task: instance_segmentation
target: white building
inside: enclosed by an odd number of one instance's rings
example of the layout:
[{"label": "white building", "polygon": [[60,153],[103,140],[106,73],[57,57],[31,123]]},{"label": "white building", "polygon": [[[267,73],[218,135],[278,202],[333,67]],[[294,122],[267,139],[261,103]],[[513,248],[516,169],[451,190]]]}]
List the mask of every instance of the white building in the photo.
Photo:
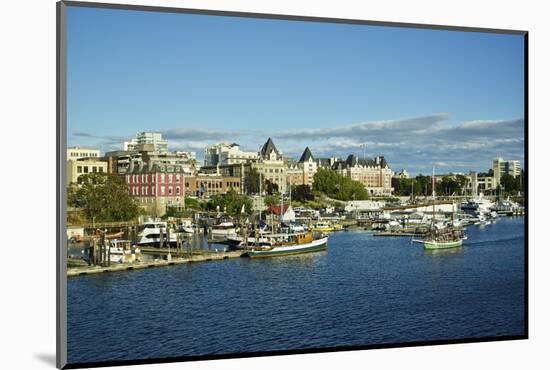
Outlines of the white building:
[{"label": "white building", "polygon": [[166,153],[168,150],[168,142],[162,138],[162,134],[158,132],[142,132],[137,134],[135,138],[130,141],[124,143],[124,151],[132,151],[137,150],[136,146],[143,144],[154,144],[154,151],[161,153]]},{"label": "white building", "polygon": [[495,189],[500,183],[501,177],[507,173],[515,178],[521,174],[521,166],[519,160],[505,160],[501,157],[497,157],[493,162],[493,167],[494,185]]},{"label": "white building", "polygon": [[72,183],[79,183],[79,178],[83,175],[94,173],[107,173],[107,162],[103,161],[93,158],[83,158],[79,159],[71,159],[67,161],[67,168],[66,173],[67,175],[66,182],[68,186]]},{"label": "white building", "polygon": [[205,158],[204,160],[205,166],[227,165],[236,164],[247,163],[258,159],[258,152],[242,151],[239,144],[235,143],[230,144],[226,143],[218,143],[205,148]]},{"label": "white building", "polygon": [[73,146],[75,147],[68,147],[67,150],[67,160],[75,160],[83,158],[95,158],[99,157],[100,153],[99,149],[87,148],[79,147]]}]

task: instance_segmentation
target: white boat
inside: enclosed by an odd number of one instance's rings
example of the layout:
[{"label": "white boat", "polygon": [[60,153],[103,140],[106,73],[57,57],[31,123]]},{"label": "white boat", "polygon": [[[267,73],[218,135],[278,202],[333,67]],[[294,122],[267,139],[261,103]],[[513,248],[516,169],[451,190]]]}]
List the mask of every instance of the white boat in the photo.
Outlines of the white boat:
[{"label": "white boat", "polygon": [[211,233],[213,238],[227,238],[228,236],[235,235],[236,233],[236,229],[235,225],[231,222],[223,222],[217,225],[216,225],[211,228]]},{"label": "white boat", "polygon": [[[159,247],[161,243],[161,230],[163,235],[163,244],[165,243],[168,237],[167,234],[168,227],[166,222],[160,221],[150,221],[140,225],[142,227],[142,231],[138,233],[138,240],[137,244],[143,246],[150,246]],[[169,242],[172,246],[177,244],[177,236],[175,230],[170,230],[169,235]]]},{"label": "white boat", "polygon": [[179,231],[190,234],[195,232],[195,229],[191,220],[182,220],[179,225],[178,227]]},{"label": "white boat", "polygon": [[114,239],[109,242],[109,246],[108,250],[110,263],[129,263],[141,260],[141,250],[137,247],[132,247],[131,241],[129,240]]},{"label": "white boat", "polygon": [[270,241],[266,245],[260,246],[249,246],[250,250],[243,255],[251,258],[266,257],[271,257],[298,254],[322,251],[327,249],[328,236],[322,236],[316,239],[310,231],[305,233],[285,234],[272,234],[268,236]]}]

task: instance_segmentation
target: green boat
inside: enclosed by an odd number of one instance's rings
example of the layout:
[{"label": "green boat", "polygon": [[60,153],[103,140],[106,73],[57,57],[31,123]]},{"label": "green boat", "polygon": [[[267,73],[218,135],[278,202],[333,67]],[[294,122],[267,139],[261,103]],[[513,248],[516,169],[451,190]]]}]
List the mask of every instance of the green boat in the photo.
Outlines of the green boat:
[{"label": "green boat", "polygon": [[454,248],[462,246],[463,242],[462,238],[461,240],[450,241],[442,242],[444,241],[428,240],[424,241],[424,248],[427,249],[441,249]]},{"label": "green boat", "polygon": [[242,255],[245,257],[253,258],[272,257],[317,252],[326,250],[328,246],[328,236],[322,236],[316,239],[315,239],[310,231],[305,233],[283,234],[273,234],[265,237],[271,240],[271,245],[252,247],[253,248]]}]

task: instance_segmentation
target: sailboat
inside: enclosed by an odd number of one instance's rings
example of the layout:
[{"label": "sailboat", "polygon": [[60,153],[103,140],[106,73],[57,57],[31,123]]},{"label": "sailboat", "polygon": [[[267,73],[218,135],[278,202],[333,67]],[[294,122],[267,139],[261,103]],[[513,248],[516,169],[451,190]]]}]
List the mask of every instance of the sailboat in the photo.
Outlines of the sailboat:
[{"label": "sailboat", "polygon": [[[434,168],[432,179],[432,194],[433,208],[431,226],[428,234],[422,242],[425,249],[433,250],[436,249],[442,249],[461,247],[465,238],[463,228],[460,226],[454,226],[452,222],[448,224],[439,225],[435,223],[435,170]],[[454,214],[454,201],[453,203],[453,216]]]},{"label": "sailboat", "polygon": [[[328,237],[323,234],[319,235],[310,231],[302,231],[304,232],[272,233],[263,235],[266,241],[265,243],[258,243],[245,253],[243,256],[251,258],[269,257],[307,253],[322,251],[327,249],[328,243]],[[284,204],[283,195],[281,192],[281,200],[280,224],[279,229],[282,229]],[[290,201],[291,203],[291,194]]]}]

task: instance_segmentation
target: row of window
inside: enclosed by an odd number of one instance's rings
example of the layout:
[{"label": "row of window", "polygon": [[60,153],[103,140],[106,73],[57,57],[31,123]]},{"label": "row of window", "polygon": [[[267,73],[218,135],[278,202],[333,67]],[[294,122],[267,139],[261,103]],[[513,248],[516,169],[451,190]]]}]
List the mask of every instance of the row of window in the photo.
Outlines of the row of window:
[{"label": "row of window", "polygon": [[[127,183],[148,183],[150,182],[155,183],[156,175],[152,174],[144,174],[140,175],[131,175],[127,176]],[[170,183],[175,182],[177,183],[181,181],[182,176],[179,174],[174,174],[176,175],[170,174],[166,175],[164,174],[160,174],[160,183],[164,183],[166,182]]]},{"label": "row of window", "polygon": [[85,152],[81,152],[83,153],[77,152],[69,152],[69,157],[85,158],[90,157],[98,157],[98,153],[97,153],[89,152],[91,153]]},{"label": "row of window", "polygon": [[96,173],[97,172],[102,173],[104,172],[104,168],[100,166],[77,166],[77,173],[79,174],[83,173],[87,173],[91,172]]},{"label": "row of window", "polygon": [[[143,187],[132,187],[131,190],[131,195],[137,196],[140,195],[149,195],[148,192],[149,187],[145,186],[141,186]],[[169,195],[174,195],[174,189],[172,186],[166,187],[161,185],[160,190],[160,195],[166,195],[166,193]],[[181,189],[178,185],[176,188],[175,186],[175,195],[181,195]],[[151,187],[151,195],[156,195],[155,191],[155,187]]]}]

